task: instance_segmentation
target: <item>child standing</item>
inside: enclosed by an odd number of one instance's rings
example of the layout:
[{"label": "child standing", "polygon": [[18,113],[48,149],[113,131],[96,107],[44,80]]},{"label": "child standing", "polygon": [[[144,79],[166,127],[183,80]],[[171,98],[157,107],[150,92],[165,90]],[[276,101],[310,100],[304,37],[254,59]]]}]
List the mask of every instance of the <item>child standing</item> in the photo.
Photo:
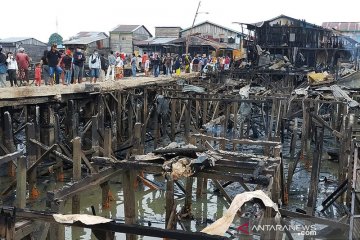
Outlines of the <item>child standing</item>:
[{"label": "child standing", "polygon": [[41,75],[42,71],[41,64],[39,63],[37,63],[35,69],[35,86],[40,86],[41,84]]},{"label": "child standing", "polygon": [[149,72],[150,62],[149,58],[146,58],[144,65],[145,76],[149,76]]},{"label": "child standing", "polygon": [[64,64],[65,74],[65,83],[66,85],[70,85],[71,81],[72,71],[72,59],[71,52],[68,48],[68,50],[66,50],[66,54],[62,59],[62,63]]},{"label": "child standing", "polygon": [[15,60],[13,55],[12,52],[9,52],[7,55],[7,61],[6,59],[7,64],[8,70],[7,70],[9,78],[11,85],[12,88],[14,86],[17,87],[17,77],[16,77],[18,69],[17,61]]}]

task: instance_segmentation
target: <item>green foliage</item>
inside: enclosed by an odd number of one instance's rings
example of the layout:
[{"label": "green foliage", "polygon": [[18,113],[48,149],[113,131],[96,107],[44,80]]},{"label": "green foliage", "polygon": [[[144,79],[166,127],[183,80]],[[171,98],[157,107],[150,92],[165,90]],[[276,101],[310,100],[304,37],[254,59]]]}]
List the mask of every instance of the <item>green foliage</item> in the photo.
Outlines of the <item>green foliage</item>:
[{"label": "green foliage", "polygon": [[49,38],[48,44],[50,45],[54,43],[58,44],[56,45],[61,45],[63,43],[63,39],[62,36],[57,33],[53,33]]}]

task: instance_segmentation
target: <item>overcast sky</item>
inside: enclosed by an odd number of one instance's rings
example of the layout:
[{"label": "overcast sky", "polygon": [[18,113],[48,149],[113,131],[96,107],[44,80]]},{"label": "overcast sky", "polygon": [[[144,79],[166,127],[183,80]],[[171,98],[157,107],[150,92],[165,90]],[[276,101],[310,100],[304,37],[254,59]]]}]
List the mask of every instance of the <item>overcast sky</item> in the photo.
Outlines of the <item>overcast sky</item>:
[{"label": "overcast sky", "polygon": [[[81,31],[102,31],[107,33],[119,24],[138,24],[145,25],[152,34],[155,26],[179,26],[183,28],[191,26],[199,0],[102,0],[98,1],[92,0],[62,0],[58,1],[48,0],[38,0],[34,1],[24,0],[17,0],[13,1],[1,0],[1,15],[2,21],[0,33],[0,38],[13,37],[33,37],[46,43],[51,33],[56,32],[56,17],[58,21],[58,32],[65,40]],[[301,0],[295,1],[285,0],[202,0],[196,23],[208,20],[236,30],[242,30],[239,25],[232,24],[232,22],[241,22],[252,23],[270,19],[282,14],[299,19],[304,19],[309,22],[320,25],[326,21],[360,21],[360,3],[356,0],[345,0],[338,2],[334,2],[327,0]],[[200,12],[210,12],[206,14]]]}]

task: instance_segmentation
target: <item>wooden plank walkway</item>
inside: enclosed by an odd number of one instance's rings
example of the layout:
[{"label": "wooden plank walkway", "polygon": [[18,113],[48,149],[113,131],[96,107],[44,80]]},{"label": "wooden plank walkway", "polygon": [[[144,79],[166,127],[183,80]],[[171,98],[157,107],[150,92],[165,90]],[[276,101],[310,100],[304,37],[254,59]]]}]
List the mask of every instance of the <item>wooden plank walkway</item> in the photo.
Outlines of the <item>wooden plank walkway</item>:
[{"label": "wooden plank walkway", "polygon": [[160,76],[156,78],[152,77],[147,77],[125,78],[120,80],[112,81],[98,82],[96,83],[84,82],[80,84],[73,84],[68,86],[62,85],[43,85],[39,87],[33,86],[25,86],[14,88],[15,87],[0,88],[0,107],[9,106],[43,103],[49,101],[55,101],[53,100],[61,101],[62,96],[74,94],[104,92],[110,92],[116,90],[123,90],[136,87],[142,87],[152,85],[160,85],[176,81],[179,79],[191,79],[196,77],[199,73],[192,73],[188,74],[183,74],[179,76]]}]

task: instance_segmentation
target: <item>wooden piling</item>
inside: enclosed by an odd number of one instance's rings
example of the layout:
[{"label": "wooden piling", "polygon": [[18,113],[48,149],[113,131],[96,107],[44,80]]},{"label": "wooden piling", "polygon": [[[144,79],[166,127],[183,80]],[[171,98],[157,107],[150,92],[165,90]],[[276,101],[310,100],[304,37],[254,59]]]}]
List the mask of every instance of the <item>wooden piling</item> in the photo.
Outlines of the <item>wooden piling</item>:
[{"label": "wooden piling", "polygon": [[[130,170],[126,170],[123,174],[123,185],[124,203],[125,223],[128,224],[135,224],[136,220],[135,198],[135,192],[133,186],[135,179],[134,171]],[[135,240],[137,239],[136,235],[132,234],[126,234],[126,239],[129,240]]]},{"label": "wooden piling", "polygon": [[23,156],[18,159],[16,178],[17,182],[16,187],[16,207],[20,208],[22,209],[26,207],[26,177],[27,179],[26,172],[27,165],[26,162],[26,158],[27,157]]},{"label": "wooden piling", "polygon": [[111,129],[109,128],[105,128],[104,135],[104,147],[103,145],[104,153],[104,157],[110,157],[112,152],[112,144],[111,137],[112,139],[111,133]]},{"label": "wooden piling", "polygon": [[170,217],[174,204],[174,182],[171,178],[170,180],[170,176],[168,176],[168,178],[166,182],[166,208],[165,223],[165,227],[167,227],[169,223]]},{"label": "wooden piling", "polygon": [[173,99],[171,101],[171,141],[175,141],[176,127],[176,101],[177,100]]},{"label": "wooden piling", "polygon": [[[35,163],[36,159],[37,161],[36,150],[36,146],[33,145],[30,141],[30,139],[35,139],[35,127],[33,123],[28,123],[27,127],[26,128],[26,149],[28,156],[28,160],[29,166],[30,166]],[[29,174],[29,184],[30,198],[36,198],[36,196],[33,196],[32,193],[33,189],[35,192],[36,188],[37,172],[37,168],[35,167]]]},{"label": "wooden piling", "polygon": [[[81,180],[81,138],[79,137],[77,137],[73,139],[73,181],[77,181]],[[72,213],[75,214],[79,214],[80,212],[80,196],[78,195],[74,195],[72,198]]]},{"label": "wooden piling", "polygon": [[318,139],[316,142],[316,149],[313,160],[312,165],[311,177],[310,184],[310,188],[308,197],[307,208],[307,214],[310,215],[314,215],[314,210],[315,210],[318,191],[319,176],[321,163],[322,155],[323,143],[324,133],[324,129],[322,126],[319,130],[319,133],[315,132],[316,135],[318,135]]},{"label": "wooden piling", "polygon": [[[14,143],[13,132],[12,121],[10,113],[6,111],[3,118],[4,120],[4,145],[9,152],[10,153],[12,153],[16,151],[16,147]],[[13,162],[9,162],[8,165],[8,175],[14,178],[16,170]]]}]

